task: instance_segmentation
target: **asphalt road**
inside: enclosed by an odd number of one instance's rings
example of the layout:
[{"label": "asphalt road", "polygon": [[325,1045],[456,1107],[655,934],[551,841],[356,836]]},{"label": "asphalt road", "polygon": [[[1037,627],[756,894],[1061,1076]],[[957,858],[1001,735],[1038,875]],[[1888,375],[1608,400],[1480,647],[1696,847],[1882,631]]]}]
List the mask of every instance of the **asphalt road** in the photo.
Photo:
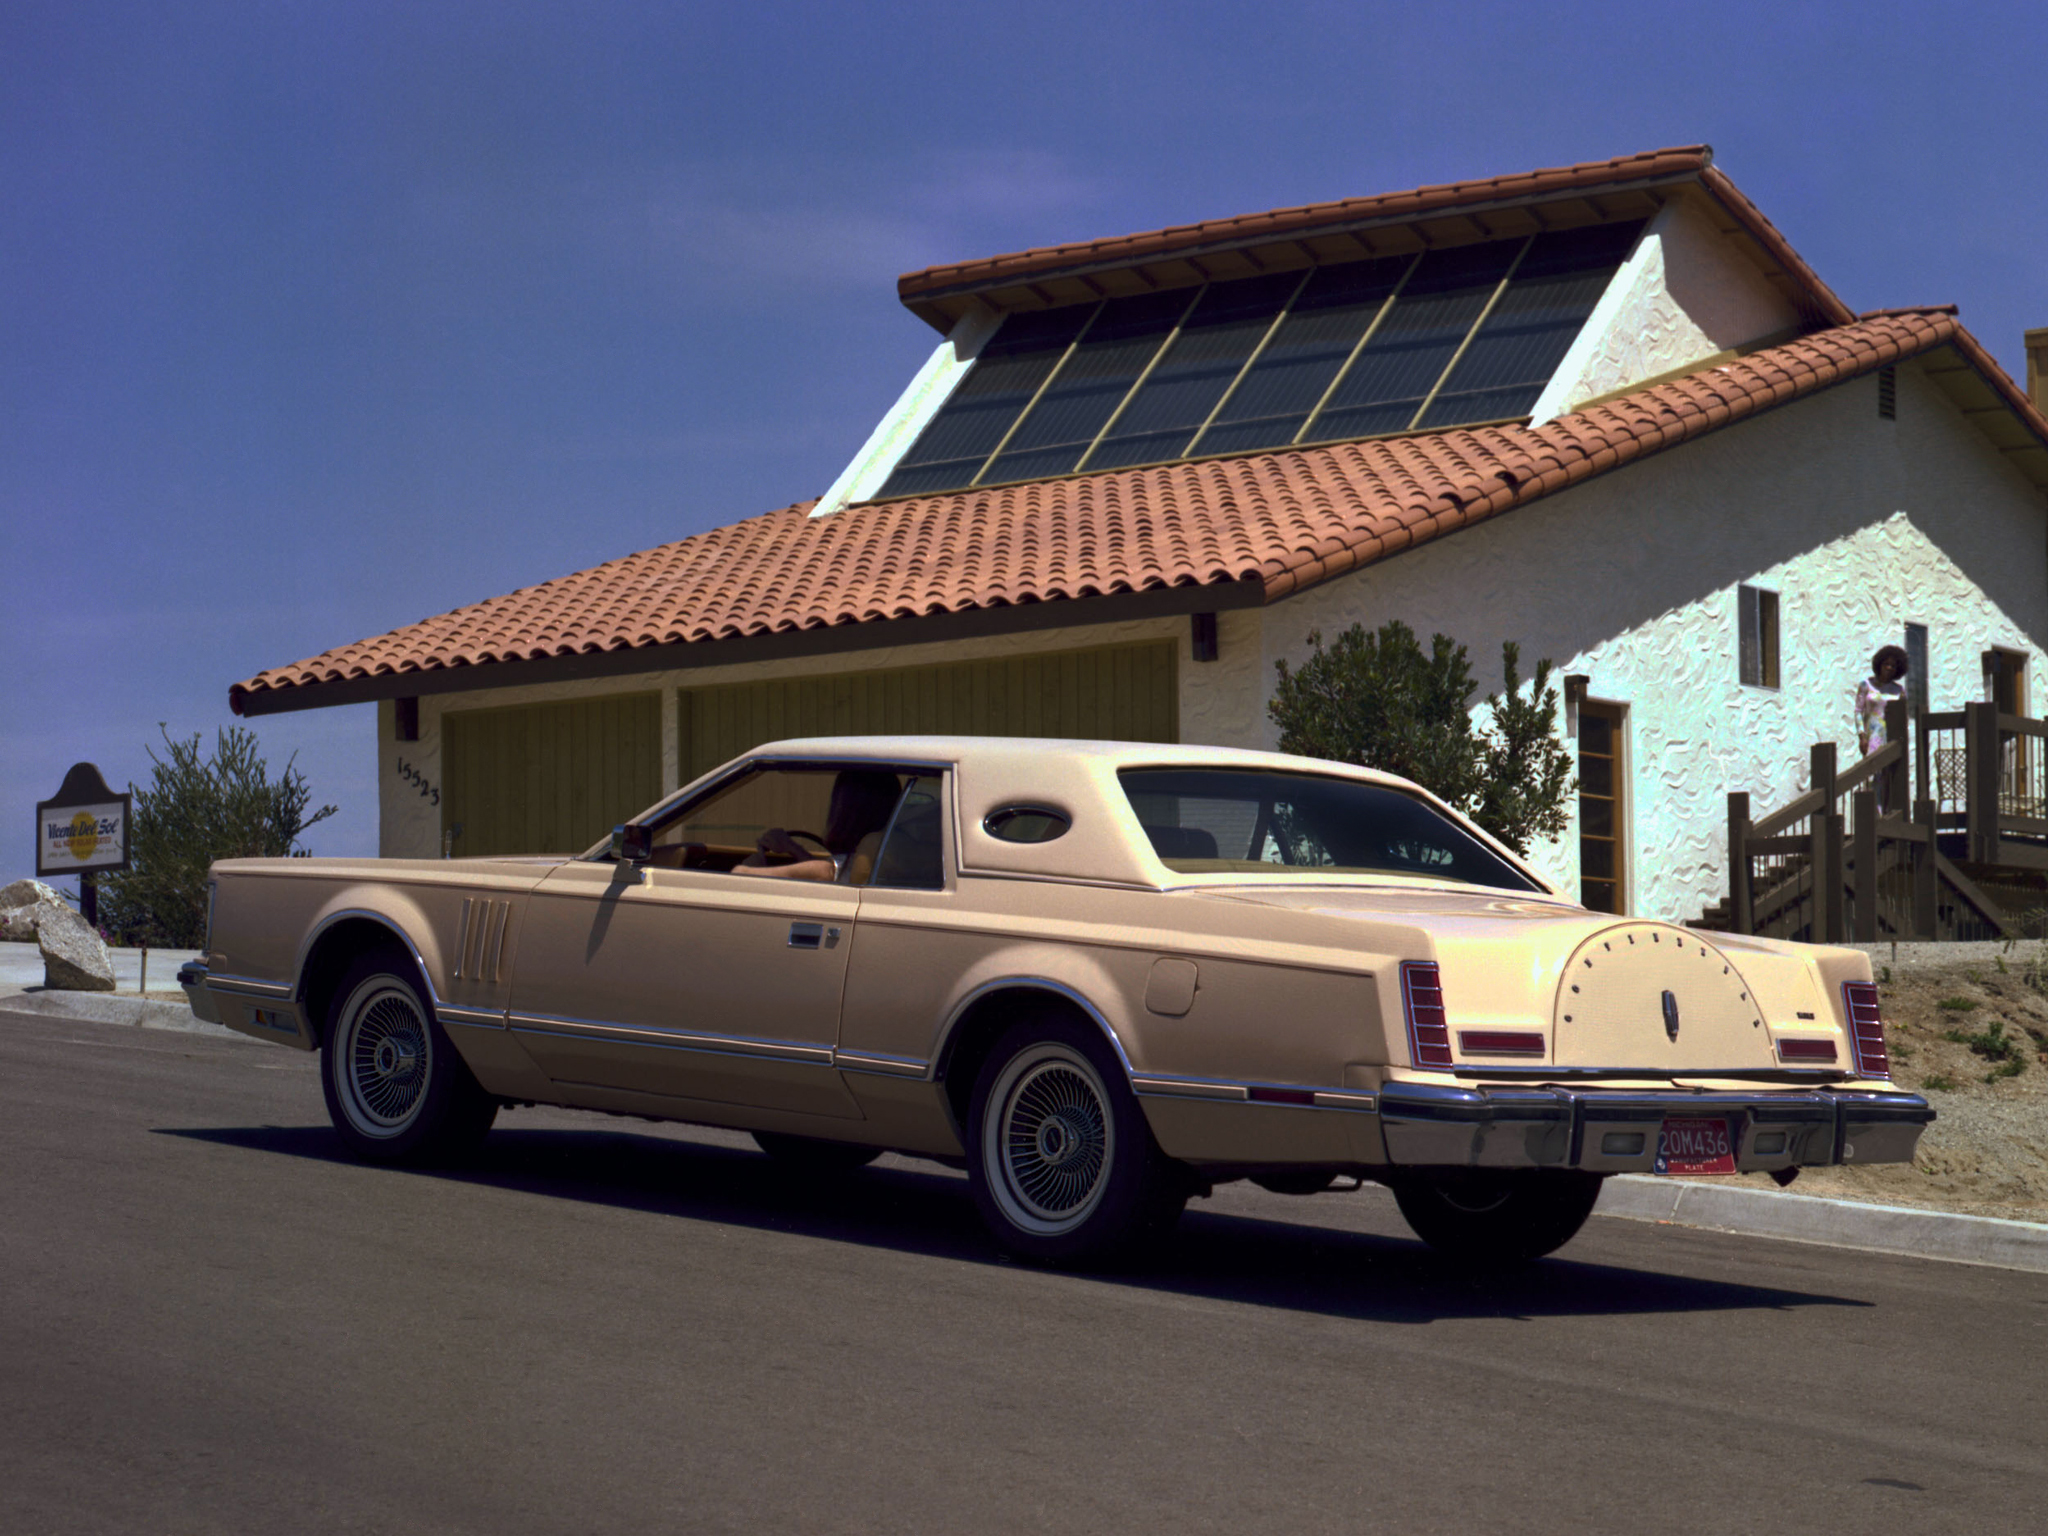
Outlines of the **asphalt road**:
[{"label": "asphalt road", "polygon": [[1076,1277],[1003,1263],[981,1234],[960,1177],[893,1159],[834,1188],[793,1184],[738,1138],[544,1110],[505,1115],[474,1166],[440,1174],[385,1171],[346,1162],[327,1127],[312,1060],[279,1047],[0,1014],[0,1527],[8,1532],[1221,1531],[2041,1530],[2048,1519],[2048,1278],[1598,1219],[1558,1257],[1508,1279],[1474,1280],[1434,1261],[1377,1192],[1294,1200],[1234,1187],[1195,1207],[1170,1253],[1140,1273]]}]

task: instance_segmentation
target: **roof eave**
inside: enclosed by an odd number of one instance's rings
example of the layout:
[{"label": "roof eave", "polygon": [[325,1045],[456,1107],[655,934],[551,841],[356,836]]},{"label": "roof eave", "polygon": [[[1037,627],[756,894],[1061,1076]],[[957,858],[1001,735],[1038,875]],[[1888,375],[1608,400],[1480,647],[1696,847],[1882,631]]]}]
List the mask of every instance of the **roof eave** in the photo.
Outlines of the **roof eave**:
[{"label": "roof eave", "polygon": [[1433,218],[1482,217],[1512,209],[1540,208],[1600,195],[1616,196],[1689,184],[1701,179],[1697,168],[1658,174],[1569,187],[1534,195],[1508,195],[1444,203],[1430,208],[1335,219],[1281,219],[1227,236],[1199,238],[1111,256],[1079,257],[1038,263],[1027,253],[1019,253],[1016,262],[980,276],[949,282],[923,283],[926,271],[899,277],[899,297],[908,309],[944,333],[955,322],[941,305],[1032,282],[1081,279],[1158,262],[1200,260],[1230,253],[1282,245],[1296,239],[1336,237],[1424,223]]},{"label": "roof eave", "polygon": [[367,703],[389,699],[722,666],[939,642],[1256,607],[1269,600],[1266,585],[1261,579],[1220,577],[1207,581],[1100,595],[998,605],[909,617],[881,618],[782,631],[421,668],[389,669],[286,685],[253,686],[254,678],[229,689],[230,708],[236,715],[252,716]]}]

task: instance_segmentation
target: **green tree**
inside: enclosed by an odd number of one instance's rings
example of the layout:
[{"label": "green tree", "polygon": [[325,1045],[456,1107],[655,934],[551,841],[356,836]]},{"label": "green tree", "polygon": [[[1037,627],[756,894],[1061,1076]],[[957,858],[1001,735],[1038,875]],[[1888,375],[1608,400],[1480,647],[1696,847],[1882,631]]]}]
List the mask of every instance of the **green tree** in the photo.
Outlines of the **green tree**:
[{"label": "green tree", "polygon": [[167,754],[160,758],[151,747],[152,781],[146,790],[131,784],[130,870],[100,877],[99,914],[103,928],[123,942],[196,949],[203,941],[206,916],[206,874],[213,860],[306,854],[298,839],[305,830],[336,813],[333,804],[308,813],[310,790],[293,757],[273,780],[251,730],[232,726],[220,731],[210,759],[201,752],[201,736],[174,740],[164,733]]},{"label": "green tree", "polygon": [[1525,695],[1519,672],[1519,646],[1513,641],[1503,645],[1503,692],[1485,699],[1490,719],[1484,730],[1475,723],[1470,701],[1477,689],[1464,647],[1437,633],[1427,654],[1408,625],[1394,619],[1372,634],[1354,624],[1326,647],[1319,631],[1307,636],[1315,652],[1297,671],[1278,661],[1278,688],[1267,708],[1281,730],[1280,751],[1385,770],[1420,783],[1521,854],[1538,837],[1557,837],[1567,826],[1567,806],[1574,789],[1570,755],[1556,737],[1557,700],[1548,659],[1540,661]]}]

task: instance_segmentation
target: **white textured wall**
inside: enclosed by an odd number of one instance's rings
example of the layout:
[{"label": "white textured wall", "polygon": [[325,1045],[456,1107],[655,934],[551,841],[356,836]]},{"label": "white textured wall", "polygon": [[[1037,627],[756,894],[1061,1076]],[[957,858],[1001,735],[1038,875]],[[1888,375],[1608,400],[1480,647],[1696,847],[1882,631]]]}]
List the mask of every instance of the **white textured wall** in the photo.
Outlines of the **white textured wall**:
[{"label": "white textured wall", "polygon": [[1649,224],[1534,407],[1532,417],[1538,424],[1573,410],[1583,402],[1677,370],[1789,329],[1799,322],[1796,311],[1690,200],[1680,199],[1667,204]]},{"label": "white textured wall", "polygon": [[948,400],[999,325],[1003,315],[991,309],[977,309],[960,318],[849,463],[812,508],[811,517],[827,516],[877,494],[901,459]]},{"label": "white textured wall", "polygon": [[[1498,686],[1501,640],[1519,639],[1526,668],[1547,655],[1562,673],[1588,674],[1592,698],[1630,706],[1632,910],[1673,920],[1694,917],[1725,890],[1725,793],[1747,788],[1759,817],[1804,790],[1809,744],[1831,738],[1845,764],[1855,759],[1850,701],[1877,645],[1900,642],[1907,621],[1929,625],[1932,706],[1941,710],[1981,696],[1980,652],[1995,644],[2029,652],[2031,712],[2041,713],[2043,648],[2048,641],[2048,513],[2040,493],[2010,467],[1909,364],[1900,368],[1898,421],[1877,418],[1875,377],[1860,379],[1317,588],[1264,612],[1267,691],[1276,658],[1305,659],[1305,633],[1402,618],[1424,638],[1441,629],[1469,647],[1481,689]],[[1738,686],[1735,587],[1747,582],[1781,594],[1781,689]],[[1534,853],[1542,871],[1576,890],[1576,833]]]},{"label": "white textured wall", "polygon": [[378,703],[377,732],[379,804],[379,856],[384,857],[438,857],[440,852],[440,735],[438,718],[423,699],[419,713],[420,740],[407,743],[397,742],[395,704],[387,699]]}]

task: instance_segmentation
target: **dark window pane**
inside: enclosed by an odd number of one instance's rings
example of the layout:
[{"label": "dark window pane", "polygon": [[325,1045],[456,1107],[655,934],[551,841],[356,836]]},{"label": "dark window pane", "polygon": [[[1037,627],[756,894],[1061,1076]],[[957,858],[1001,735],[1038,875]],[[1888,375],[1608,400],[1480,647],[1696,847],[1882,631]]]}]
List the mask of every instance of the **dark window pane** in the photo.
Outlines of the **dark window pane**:
[{"label": "dark window pane", "polygon": [[1070,472],[1197,295],[1192,289],[1110,300],[984,476],[984,484]]},{"label": "dark window pane", "polygon": [[1611,797],[1614,791],[1613,762],[1608,758],[1581,757],[1580,767],[1581,789],[1584,794]]},{"label": "dark window pane", "polygon": [[1181,873],[1228,872],[1286,877],[1290,870],[1308,869],[1419,874],[1512,890],[1532,890],[1530,882],[1458,824],[1419,799],[1390,787],[1310,774],[1201,767],[1180,769],[1124,769],[1118,775],[1140,827],[1163,863]]},{"label": "dark window pane", "polygon": [[1287,445],[1298,431],[1411,264],[1411,258],[1386,258],[1323,268],[1311,277],[1272,339],[1209,429],[1190,451],[1203,455],[1250,451]]},{"label": "dark window pane", "polygon": [[1431,428],[1524,415],[1535,404],[1623,259],[1641,224],[1629,223],[1537,236],[1501,299],[1480,328],[1420,425]]},{"label": "dark window pane", "polygon": [[951,489],[968,484],[1098,306],[1081,305],[1011,315],[987,344],[963,381],[909,450],[879,494],[884,497]]},{"label": "dark window pane", "polygon": [[1299,273],[1283,273],[1211,285],[1184,322],[1178,335],[1087,463],[1091,470],[1179,457],[1194,432],[1208,417],[1300,282]]},{"label": "dark window pane", "polygon": [[878,886],[938,889],[944,886],[943,845],[940,782],[936,777],[924,776],[913,780],[902,798],[870,882]]},{"label": "dark window pane", "polygon": [[1614,876],[1614,846],[1611,841],[1592,838],[1583,838],[1581,846],[1582,870],[1584,875],[1597,878],[1610,879]]},{"label": "dark window pane", "polygon": [[1581,711],[1579,718],[1579,739],[1581,752],[1607,756],[1612,755],[1612,724],[1608,718]]},{"label": "dark window pane", "polygon": [[1612,913],[1618,913],[1616,883],[1610,880],[1584,879],[1582,883],[1581,905],[1591,910]]},{"label": "dark window pane", "polygon": [[1614,829],[1613,823],[1614,802],[1610,799],[1583,795],[1580,804],[1581,834],[1602,837],[1612,837]]},{"label": "dark window pane", "polygon": [[1434,252],[1424,260],[1310,432],[1311,439],[1321,441],[1405,430],[1477,319],[1525,241],[1509,240]]}]

